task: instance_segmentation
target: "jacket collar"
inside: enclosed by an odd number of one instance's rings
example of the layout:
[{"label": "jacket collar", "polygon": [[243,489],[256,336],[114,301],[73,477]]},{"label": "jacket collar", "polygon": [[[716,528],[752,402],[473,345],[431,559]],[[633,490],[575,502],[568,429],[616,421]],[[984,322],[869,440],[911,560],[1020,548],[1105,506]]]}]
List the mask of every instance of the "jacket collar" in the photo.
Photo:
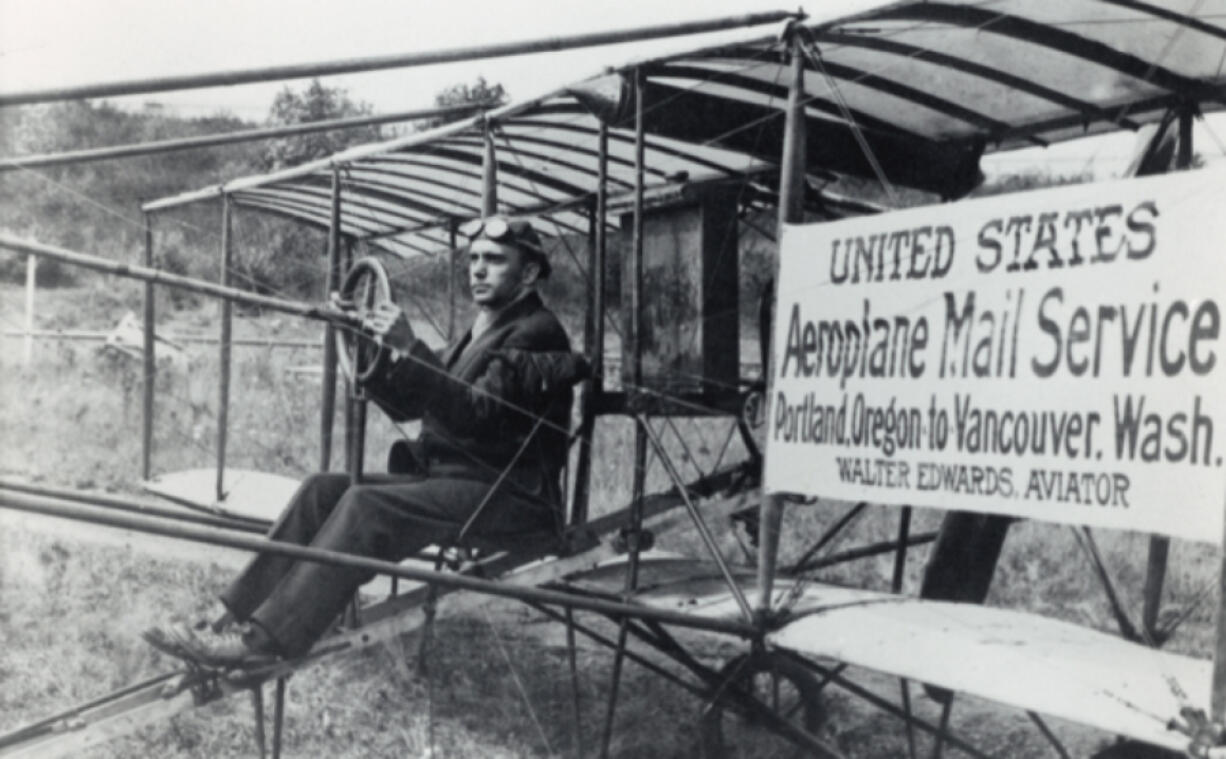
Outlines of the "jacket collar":
[{"label": "jacket collar", "polygon": [[471,341],[475,342],[474,350],[469,352],[475,355],[501,328],[510,323],[543,308],[543,304],[538,293],[532,290],[507,306],[495,318],[489,326],[475,341],[471,340],[471,328],[464,333],[458,341],[449,346],[446,356],[445,365],[448,369],[452,368]]}]

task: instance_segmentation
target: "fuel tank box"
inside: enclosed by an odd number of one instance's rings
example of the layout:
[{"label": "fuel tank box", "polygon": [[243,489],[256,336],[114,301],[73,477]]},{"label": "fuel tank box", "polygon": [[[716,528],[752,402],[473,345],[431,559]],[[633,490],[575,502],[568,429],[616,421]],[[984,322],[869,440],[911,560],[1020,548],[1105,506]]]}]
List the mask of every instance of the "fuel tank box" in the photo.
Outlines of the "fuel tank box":
[{"label": "fuel tank box", "polygon": [[[738,258],[738,225],[736,188],[725,184],[710,183],[701,185],[677,185],[652,192],[644,197],[643,257],[639,346],[642,352],[643,388],[656,395],[713,398],[736,394],[739,377]],[[634,342],[630,330],[633,278],[633,212],[622,197],[613,209],[621,213],[620,222],[626,245],[622,261],[621,292],[623,335],[621,376],[624,389],[634,392]]]}]

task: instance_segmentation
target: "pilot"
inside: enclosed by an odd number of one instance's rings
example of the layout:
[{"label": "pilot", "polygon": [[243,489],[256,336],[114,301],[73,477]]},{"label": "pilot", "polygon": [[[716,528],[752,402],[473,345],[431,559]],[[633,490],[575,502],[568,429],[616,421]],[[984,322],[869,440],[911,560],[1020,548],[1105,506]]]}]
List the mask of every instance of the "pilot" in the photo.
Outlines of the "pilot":
[{"label": "pilot", "polygon": [[[344,473],[318,473],[306,478],[268,534],[270,539],[398,562],[430,544],[451,544],[461,535],[495,544],[532,536],[560,535],[562,519],[560,473],[566,458],[573,385],[591,371],[582,357],[572,352],[566,331],[536,292],[536,284],[550,275],[551,265],[529,220],[490,217],[469,224],[468,286],[477,309],[472,327],[439,356],[416,338],[403,312],[392,303],[382,305],[364,324],[364,330],[387,348],[386,366],[366,384],[367,393],[395,420],[422,419],[422,435],[411,446],[402,441],[392,448],[388,474],[366,476],[355,486]],[[214,622],[154,627],[143,634],[147,641],[164,652],[213,668],[243,668],[303,655],[324,634],[371,572],[268,554],[257,555],[220,596],[221,610]]]}]

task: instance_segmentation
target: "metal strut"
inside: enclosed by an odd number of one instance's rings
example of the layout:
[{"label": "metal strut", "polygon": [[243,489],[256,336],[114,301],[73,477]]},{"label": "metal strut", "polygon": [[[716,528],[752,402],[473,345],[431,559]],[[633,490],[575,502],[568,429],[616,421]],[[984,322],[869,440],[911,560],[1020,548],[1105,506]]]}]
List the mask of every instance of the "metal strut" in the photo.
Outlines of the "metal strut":
[{"label": "metal strut", "polygon": [[[638,537],[642,530],[643,516],[642,509],[646,463],[646,442],[643,427],[645,422],[636,421],[634,481],[632,495],[635,505],[631,513],[631,524],[628,532],[633,538],[628,541],[629,551],[623,601],[627,600],[637,585],[639,561],[643,543]],[[629,618],[621,616],[612,669],[610,691],[601,743],[601,759],[608,759],[621,677],[628,639]]]},{"label": "metal strut", "polygon": [[[501,583],[464,574],[445,574],[363,556],[256,538],[244,535],[180,524],[166,524],[158,520],[91,509],[55,499],[29,496],[0,489],[0,507],[137,530],[146,533],[185,539],[204,544],[219,545],[267,554],[274,554],[339,566],[344,566],[439,586],[451,590],[478,591],[482,594],[564,606],[618,616],[631,616],[642,619],[653,619],[675,625],[751,638],[757,631],[742,621],[698,616],[676,610],[629,604],[526,585]],[[636,505],[638,509],[646,510],[648,500],[643,497]],[[598,531],[607,523],[602,519]]]},{"label": "metal strut", "polygon": [[715,562],[746,620],[752,623],[754,616],[748,601],[721,553],[710,530],[686,490],[684,481],[667,456],[662,444],[655,432],[648,427],[646,418],[640,416],[638,421],[651,443],[658,458],[676,487],[702,541]]},{"label": "metal strut", "polygon": [[935,736],[932,755],[932,759],[941,759],[943,754],[944,744],[947,738],[947,732],[954,702],[954,694],[950,693],[950,697],[944,704],[942,710],[938,729]]},{"label": "metal strut", "polygon": [[784,652],[788,657],[824,676],[830,681],[881,710],[898,718],[931,735],[940,735],[942,741],[976,759],[992,759],[987,754],[947,730],[948,722],[948,709],[943,714],[944,720],[942,726],[934,725],[921,718],[907,714],[899,707],[877,694],[843,676],[834,668],[829,668],[800,656]]},{"label": "metal strut", "polygon": [[260,759],[266,759],[267,753],[267,746],[265,724],[265,714],[263,694],[263,683],[257,683],[252,689],[252,701],[253,707],[255,736],[259,751]]},{"label": "metal strut", "polygon": [[[645,77],[641,68],[636,68],[634,72],[635,112],[635,181],[633,203],[631,294],[629,309],[629,347],[631,351],[633,384],[634,389],[642,388],[642,347],[640,343],[641,295],[643,272],[643,220],[645,175],[644,97],[643,93]],[[638,539],[643,523],[643,498],[645,489],[646,447],[645,420],[636,418],[632,499],[634,504],[630,516],[630,534],[634,537],[629,542],[629,554],[626,573],[625,594],[626,598],[636,587],[642,541]],[[600,759],[608,759],[628,631],[628,620],[624,617],[619,620],[619,629],[611,676],[611,684],[602,737]]]},{"label": "metal strut", "polygon": [[1062,759],[1071,759],[1071,756],[1063,744],[1041,717],[1035,711],[1027,711],[1028,716]]},{"label": "metal strut", "polygon": [[583,757],[582,738],[582,724],[581,697],[577,661],[576,638],[576,629],[572,610],[567,608],[565,612],[566,638],[569,672],[571,680],[572,698],[572,737],[574,752],[577,759]]},{"label": "metal strut", "polygon": [[917,752],[914,726],[912,722],[913,714],[910,694],[909,681],[905,678],[899,678],[901,697],[904,712],[906,717],[905,724],[908,753],[908,759],[916,759]]},{"label": "metal strut", "polygon": [[[320,471],[326,472],[330,469],[332,449],[338,357],[337,330],[331,323],[326,323],[324,330],[323,374],[321,383],[320,442]],[[340,290],[342,281],[340,267],[341,256],[340,245],[341,201],[342,186],[339,168],[333,168],[331,173],[330,214],[327,242],[327,268],[324,287],[324,301],[328,299],[332,291]]]},{"label": "metal strut", "polygon": [[272,750],[272,759],[280,759],[283,738],[285,698],[288,676],[277,678],[275,685]]},{"label": "metal strut", "polygon": [[[649,624],[650,629],[632,623],[627,630],[636,637],[683,666],[700,681],[701,685],[689,682],[640,653],[627,649],[625,656],[645,669],[704,701],[708,699],[714,689],[725,688],[727,697],[754,717],[776,730],[784,737],[810,752],[813,757],[841,757],[837,750],[782,718],[763,703],[735,683],[729,682],[717,672],[694,659],[661,626]],[[616,647],[615,641],[576,621],[573,627],[592,641],[609,648]],[[532,606],[556,621],[564,621],[561,613],[537,604]],[[818,690],[825,686],[825,682],[819,682]]]},{"label": "metal strut", "polygon": [[831,526],[819,538],[789,569],[792,574],[801,573],[813,567],[807,563],[831,541],[838,537],[843,530],[861,515],[868,506],[867,502],[859,502],[845,513]]}]

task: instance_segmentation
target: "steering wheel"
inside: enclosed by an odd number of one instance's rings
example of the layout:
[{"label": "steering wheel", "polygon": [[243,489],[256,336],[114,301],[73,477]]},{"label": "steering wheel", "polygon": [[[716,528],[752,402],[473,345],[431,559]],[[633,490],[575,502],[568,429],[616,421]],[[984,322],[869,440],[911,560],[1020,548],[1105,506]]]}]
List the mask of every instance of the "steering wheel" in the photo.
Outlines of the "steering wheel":
[{"label": "steering wheel", "polygon": [[[392,301],[390,282],[385,268],[380,261],[372,257],[365,257],[355,261],[343,280],[339,294],[342,299],[353,303],[356,317],[360,320],[367,318],[377,306]],[[386,362],[387,349],[370,336],[355,328],[339,329],[341,348],[338,357],[342,371],[354,384],[362,384],[377,374]]]}]

